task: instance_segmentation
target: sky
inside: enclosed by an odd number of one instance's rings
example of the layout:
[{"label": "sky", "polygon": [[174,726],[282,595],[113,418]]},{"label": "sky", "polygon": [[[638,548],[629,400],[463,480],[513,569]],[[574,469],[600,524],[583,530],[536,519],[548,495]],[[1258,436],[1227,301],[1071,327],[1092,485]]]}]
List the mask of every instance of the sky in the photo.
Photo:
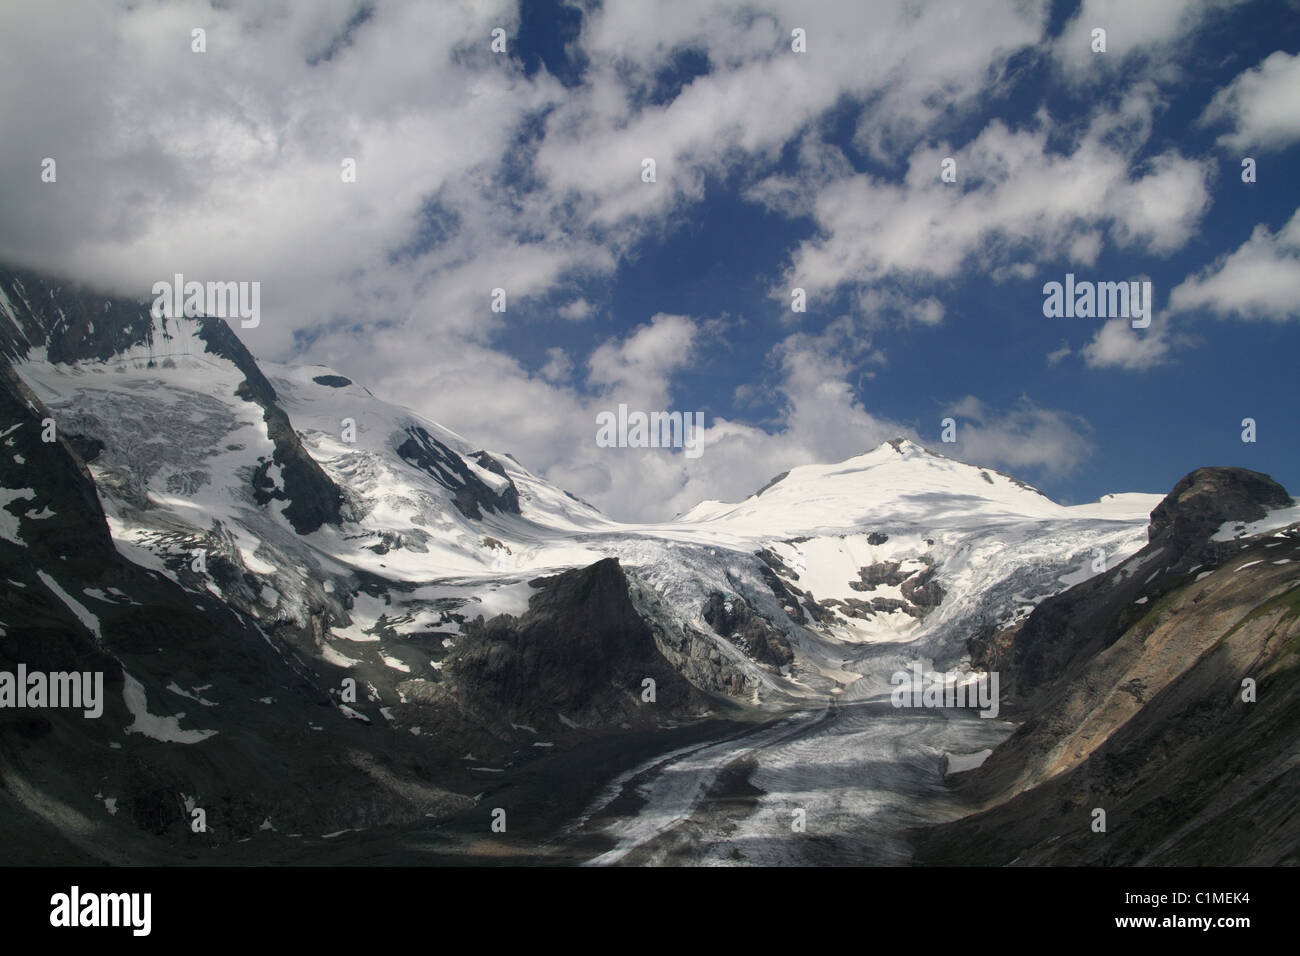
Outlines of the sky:
[{"label": "sky", "polygon": [[[0,25],[0,259],[148,302],[154,282],[172,277],[261,282],[261,324],[236,331],[259,359],[326,366],[522,464],[622,520],[664,520],[705,499],[739,500],[796,464],[845,460],[900,434],[945,454],[1012,473],[1066,504],[1124,491],[1163,492],[1197,466],[1248,466],[1300,490],[1296,371],[1300,329],[1300,3],[1295,0],[970,0],[966,2],[472,2],[83,2],[6,0]],[[1076,280],[1152,283],[1152,319],[1045,316],[1044,285]],[[703,450],[603,446],[596,416],[619,408],[704,414]],[[56,181],[41,181],[44,159],[56,160]],[[793,289],[804,289],[806,311],[792,310]],[[493,289],[505,290],[505,311],[493,311]]]}]

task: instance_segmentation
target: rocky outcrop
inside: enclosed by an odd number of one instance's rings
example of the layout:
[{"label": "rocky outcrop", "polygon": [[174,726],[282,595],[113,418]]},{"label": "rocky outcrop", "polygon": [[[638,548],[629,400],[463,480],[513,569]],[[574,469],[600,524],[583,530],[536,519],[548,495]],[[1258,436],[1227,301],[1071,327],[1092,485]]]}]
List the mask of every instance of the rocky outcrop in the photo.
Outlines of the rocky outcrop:
[{"label": "rocky outcrop", "polygon": [[[274,389],[244,345],[221,318],[199,318],[199,336],[205,343],[206,350],[232,362],[246,377],[237,391],[240,397],[262,406],[267,435],[274,442],[273,462],[281,468],[283,491],[277,496],[289,502],[282,512],[298,534],[310,534],[325,524],[340,524],[342,519],[343,494],[307,452],[286,414],[278,404]],[[259,503],[265,503],[271,496],[258,486],[255,476],[254,487]]]},{"label": "rocky outcrop", "polygon": [[1292,505],[1292,500],[1284,488],[1267,475],[1241,468],[1198,468],[1179,481],[1164,500],[1152,512],[1148,534],[1151,544],[1167,547],[1179,555],[1203,543],[1228,521],[1244,523],[1264,518],[1268,510]]},{"label": "rocky outcrop", "polygon": [[[374,735],[373,730],[343,716],[328,693],[340,675],[332,668],[313,669],[290,645],[205,588],[213,582],[226,595],[249,585],[246,572],[218,551],[209,556],[207,575],[194,574],[187,563],[164,574],[137,566],[117,554],[92,479],[74,445],[61,436],[42,441],[42,420],[52,416],[0,358],[0,419],[6,423],[0,447],[0,487],[6,489],[0,551],[6,584],[0,595],[0,671],[102,673],[102,715],[92,719],[71,708],[0,709],[0,830],[6,834],[5,861],[11,865],[176,863],[213,859],[249,840],[274,839],[274,833],[318,833],[382,823],[421,823],[456,812],[473,801],[427,782],[427,765],[437,744],[405,734]],[[204,810],[206,831],[192,830],[191,809]],[[248,600],[261,590],[254,578]]]},{"label": "rocky outcrop", "polygon": [[153,321],[146,307],[128,299],[104,296],[75,283],[57,279],[23,269],[0,267],[0,292],[13,315],[13,322],[0,322],[0,353],[12,361],[26,359],[32,347],[44,346],[50,362],[69,363],[85,360],[104,361],[130,348],[148,343],[152,334]]},{"label": "rocky outcrop", "polygon": [[351,380],[343,376],[329,374],[324,375],[314,376],[311,380],[318,384],[329,387],[338,388],[345,388],[352,384]]},{"label": "rocky outcrop", "polygon": [[[917,835],[918,859],[924,863],[1157,865],[1296,864],[1300,829],[1293,810],[1300,791],[1300,527],[1234,541],[1209,540],[1225,522],[1249,522],[1291,502],[1284,489],[1263,475],[1241,469],[1201,469],[1184,478],[1153,512],[1148,546],[1127,561],[1039,605],[1019,631],[981,633],[971,650],[1013,690],[1006,707],[1022,724],[979,768],[949,778],[975,814]],[[1106,813],[1106,831],[1094,830],[1097,809]]]},{"label": "rocky outcrop", "polygon": [[[1010,640],[1003,638],[996,648],[972,642],[970,649],[976,666],[1003,672],[1002,684],[1009,708],[1030,707],[1038,690],[1051,681],[1068,679],[1070,672],[1108,647],[1154,603],[1191,580],[1196,571],[1218,566],[1239,548],[1235,542],[1212,542],[1210,538],[1225,522],[1259,520],[1268,508],[1285,507],[1291,500],[1285,489],[1265,475],[1239,468],[1203,468],[1184,477],[1152,513],[1148,545],[1122,563],[1038,605]],[[1135,602],[1145,597],[1146,607]]]},{"label": "rocky outcrop", "polygon": [[404,440],[395,446],[398,455],[413,466],[419,468],[452,493],[454,506],[467,518],[481,519],[484,511],[520,514],[518,491],[500,464],[482,452],[477,453],[491,465],[478,462],[481,466],[506,479],[506,486],[499,491],[492,488],[470,469],[461,457],[418,425],[407,425]]},{"label": "rocky outcrop", "polygon": [[[444,664],[442,690],[445,698],[482,725],[499,727],[512,722],[554,731],[575,725],[608,733],[623,725],[652,724],[694,711],[703,699],[660,653],[653,632],[638,613],[630,597],[628,581],[617,559],[609,558],[589,566],[530,582],[537,590],[523,616],[504,615],[466,623],[463,636]],[[646,700],[647,680],[653,681],[654,701]]]},{"label": "rocky outcrop", "polygon": [[703,610],[703,616],[716,633],[730,641],[753,659],[779,669],[792,663],[794,658],[793,649],[785,635],[760,615],[739,596],[727,598],[720,592],[712,592]]},{"label": "rocky outcrop", "polygon": [[66,562],[89,574],[117,558],[109,536],[108,526],[91,476],[75,445],[54,426],[52,442],[43,441],[44,423],[55,418],[4,360],[0,360],[0,417],[5,435],[0,445],[0,487],[10,490],[4,508],[13,524],[17,541],[7,542],[12,546],[22,541],[21,558],[35,567],[53,566]]}]

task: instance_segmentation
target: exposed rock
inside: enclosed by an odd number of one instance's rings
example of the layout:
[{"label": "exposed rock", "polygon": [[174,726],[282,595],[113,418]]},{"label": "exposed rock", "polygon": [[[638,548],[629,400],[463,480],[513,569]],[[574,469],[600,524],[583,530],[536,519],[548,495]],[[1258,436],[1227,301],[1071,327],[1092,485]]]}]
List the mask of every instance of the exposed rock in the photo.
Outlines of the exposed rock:
[{"label": "exposed rock", "polygon": [[[1024,722],[980,767],[951,778],[976,814],[917,834],[918,859],[924,863],[1151,865],[1296,864],[1300,831],[1293,808],[1300,796],[1295,747],[1300,725],[1300,535],[1266,534],[1242,541],[1214,542],[1207,540],[1225,521],[1250,521],[1291,502],[1285,491],[1265,476],[1240,469],[1210,468],[1188,474],[1153,512],[1148,546],[1123,563],[1039,605],[1020,629],[983,628],[970,639],[973,662],[1001,672],[1001,687],[1014,689],[1009,710]],[[1091,831],[1093,808],[1107,812],[1107,837]],[[1243,680],[1255,681],[1255,702],[1243,701]]]},{"label": "exposed rock", "polygon": [[313,377],[312,381],[318,384],[329,387],[340,388],[346,387],[352,384],[351,380],[343,376],[327,374]]},{"label": "exposed rock", "polygon": [[870,591],[881,585],[899,586],[911,575],[914,571],[900,572],[901,561],[884,561],[858,569],[859,581],[848,583],[851,588],[858,591]]},{"label": "exposed rock", "polygon": [[[30,490],[31,496],[10,501],[5,510],[18,519],[20,538],[26,545],[21,558],[37,567],[56,567],[67,561],[81,573],[91,574],[117,558],[109,536],[108,525],[90,474],[72,441],[55,430],[56,442],[46,443],[41,438],[43,420],[55,417],[15,373],[7,361],[0,359],[0,419],[9,431],[0,461],[0,487]],[[32,520],[25,516],[45,513],[51,516]],[[15,456],[25,461],[21,466]]]},{"label": "exposed rock", "polygon": [[[0,418],[12,424],[0,462],[0,485],[34,492],[7,504],[19,527],[14,541],[0,536],[0,559],[7,580],[0,620],[0,670],[101,672],[103,716],[87,720],[78,709],[49,708],[34,716],[25,710],[0,708],[0,825],[6,834],[6,861],[15,864],[179,863],[253,835],[268,816],[286,831],[317,833],[376,822],[426,823],[428,813],[441,818],[473,801],[426,784],[428,746],[405,734],[377,739],[372,731],[340,716],[325,688],[338,677],[333,667],[317,675],[274,630],[268,634],[232,606],[248,574],[217,546],[208,559],[208,577],[173,567],[182,584],[131,563],[117,554],[91,476],[70,440],[40,441],[41,422],[49,413],[0,358]],[[149,713],[176,721],[182,731],[216,731],[199,741],[162,743],[149,737],[124,696],[128,677],[142,690]],[[209,831],[195,835],[183,794],[200,797]],[[232,602],[215,601],[204,585],[216,581]],[[197,694],[219,705],[209,707],[177,693]],[[97,793],[116,802],[111,817]]]},{"label": "exposed rock", "polygon": [[[531,582],[538,589],[522,616],[499,615],[487,621],[468,622],[454,652],[448,658],[443,672],[454,686],[448,689],[460,707],[484,723],[496,725],[509,721],[555,730],[563,717],[584,726],[611,731],[624,722],[646,723],[686,713],[698,699],[697,693],[660,653],[651,629],[637,612],[629,596],[629,584],[617,560],[610,557],[595,564]],[[656,700],[652,703],[642,701],[643,680],[654,679]]]},{"label": "exposed rock", "polygon": [[1179,552],[1209,537],[1227,521],[1251,522],[1264,518],[1267,510],[1290,506],[1293,502],[1286,490],[1267,475],[1241,468],[1199,468],[1184,477],[1152,512],[1148,534],[1150,542],[1163,544]]},{"label": "exposed rock", "polygon": [[773,477],[764,485],[755,492],[753,496],[756,497],[760,496],[769,489],[780,482],[790,474],[788,470]]},{"label": "exposed rock", "polygon": [[243,344],[222,319],[204,317],[199,319],[199,333],[208,351],[230,360],[246,376],[236,392],[241,397],[262,407],[268,436],[274,443],[273,462],[281,468],[284,489],[283,496],[289,503],[282,512],[299,534],[310,534],[325,524],[339,524],[342,519],[343,494],[307,452],[283,409],[277,404],[275,391]]},{"label": "exposed rock", "polygon": [[901,584],[900,590],[904,597],[923,612],[927,612],[941,604],[946,593],[939,583],[933,579],[935,570],[933,560],[927,556],[923,556],[919,559],[927,564],[926,568],[915,573]]},{"label": "exposed rock", "polygon": [[[1009,672],[1001,679],[1011,707],[1026,705],[1044,683],[1066,677],[1079,663],[1090,659],[1114,642],[1128,626],[1170,591],[1189,582],[1192,566],[1216,566],[1237,550],[1237,544],[1209,542],[1209,538],[1225,521],[1253,521],[1264,516],[1266,508],[1284,507],[1292,501],[1283,488],[1264,475],[1239,468],[1203,468],[1184,477],[1152,513],[1148,545],[1121,564],[1037,605],[1010,642],[1003,641],[997,652],[987,646],[980,649],[982,666]],[[1133,603],[1145,595],[1147,608]]]},{"label": "exposed rock", "polygon": [[756,612],[738,595],[728,600],[721,592],[712,592],[703,610],[703,616],[718,634],[735,644],[754,660],[779,668],[792,663],[794,656],[790,643],[784,634]]},{"label": "exposed rock", "polygon": [[[0,268],[0,288],[16,312],[13,323],[0,323],[0,352],[14,359],[25,358],[32,347],[43,345],[50,362],[106,361],[131,348],[150,344],[156,331],[155,320],[144,303],[101,295],[74,284],[25,270]],[[276,393],[252,356],[222,318],[200,317],[193,319],[207,352],[229,360],[245,377],[237,392],[241,397],[262,407],[268,436],[276,444],[272,459],[282,469],[285,506],[283,513],[299,534],[309,534],[325,523],[339,524],[342,494],[303,447],[286,414],[276,403]]]},{"label": "exposed rock", "polygon": [[78,434],[65,434],[64,437],[83,462],[90,463],[96,460],[106,447],[102,440],[89,436]]},{"label": "exposed rock", "polygon": [[[519,514],[518,492],[512,481],[499,493],[490,488],[483,480],[473,473],[460,457],[418,425],[408,425],[405,431],[407,437],[396,448],[397,453],[410,464],[423,470],[454,495],[453,503],[464,516],[473,519],[481,519],[483,510]],[[490,469],[505,477],[504,469],[496,462],[497,469]]]}]

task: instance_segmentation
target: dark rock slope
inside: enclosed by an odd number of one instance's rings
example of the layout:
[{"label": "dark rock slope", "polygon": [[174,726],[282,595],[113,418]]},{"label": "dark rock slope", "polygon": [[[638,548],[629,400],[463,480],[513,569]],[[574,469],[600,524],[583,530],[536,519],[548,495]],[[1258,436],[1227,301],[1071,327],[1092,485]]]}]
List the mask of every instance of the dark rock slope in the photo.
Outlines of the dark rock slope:
[{"label": "dark rock slope", "polygon": [[[980,768],[949,778],[974,814],[917,834],[917,857],[922,863],[1155,865],[1294,864],[1300,862],[1300,665],[1300,526],[1228,541],[1210,540],[1223,525],[1238,528],[1291,501],[1285,490],[1264,475],[1242,469],[1209,468],[1190,473],[1153,512],[1148,545],[1131,559],[1039,605],[1020,629],[972,645],[975,662],[1000,671],[1005,714],[1023,722]],[[1096,829],[1097,810],[1105,811],[1105,831]]]},{"label": "dark rock slope", "polygon": [[406,428],[404,440],[396,446],[396,451],[405,461],[422,470],[454,494],[453,503],[464,516],[473,519],[481,519],[484,511],[520,514],[518,491],[501,465],[484,452],[478,452],[478,464],[505,479],[507,485],[499,491],[495,491],[470,470],[462,458],[418,425],[411,425]]},{"label": "dark rock slope", "polygon": [[[521,725],[552,734],[579,727],[598,730],[659,725],[707,710],[708,698],[689,684],[660,652],[653,633],[632,602],[627,579],[616,558],[608,558],[586,567],[531,581],[536,590],[523,616],[504,615],[466,623],[463,637],[443,666],[444,682],[429,686],[431,695],[442,705],[450,704],[473,724],[499,729]],[[420,687],[412,685],[406,692],[417,695]]]},{"label": "dark rock slope", "polygon": [[737,595],[728,600],[721,592],[712,592],[703,610],[703,616],[716,633],[732,642],[753,659],[779,669],[791,664],[794,659],[793,649],[787,637]]}]

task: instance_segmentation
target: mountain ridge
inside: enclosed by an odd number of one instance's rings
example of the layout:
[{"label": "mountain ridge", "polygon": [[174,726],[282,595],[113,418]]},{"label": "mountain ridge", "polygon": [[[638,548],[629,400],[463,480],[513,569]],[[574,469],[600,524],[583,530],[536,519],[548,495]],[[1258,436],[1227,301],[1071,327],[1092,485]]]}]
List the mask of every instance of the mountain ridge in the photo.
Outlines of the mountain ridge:
[{"label": "mountain ridge", "polygon": [[[0,547],[14,590],[0,607],[0,652],[54,666],[31,636],[60,633],[63,652],[112,654],[111,724],[87,730],[61,717],[51,723],[85,755],[86,774],[107,774],[118,794],[80,772],[52,791],[35,783],[55,764],[39,749],[0,746],[0,768],[21,802],[4,804],[16,820],[53,822],[66,804],[113,838],[102,856],[83,840],[75,852],[105,859],[175,859],[192,799],[217,797],[239,807],[203,849],[228,853],[233,839],[271,840],[254,815],[294,827],[371,828],[385,821],[408,827],[425,815],[473,828],[486,774],[506,791],[585,752],[612,753],[608,740],[679,739],[684,727],[738,729],[861,709],[889,696],[889,672],[919,662],[928,667],[989,666],[1001,635],[1032,633],[1060,595],[1098,577],[1097,553],[1118,569],[1149,544],[1154,511],[1173,535],[1206,531],[1215,512],[1190,498],[1181,511],[1158,510],[1168,497],[1118,493],[1088,506],[1060,506],[1020,480],[896,439],[840,463],[798,466],[742,502],[699,506],[675,522],[618,523],[519,464],[409,410],[385,402],[334,370],[257,361],[221,319],[154,319],[141,305],[115,304],[71,285],[0,271],[0,358],[17,431],[0,436]],[[321,760],[350,766],[340,792],[292,806]],[[262,792],[255,782],[275,758],[258,736],[303,750],[283,784]],[[114,771],[115,744],[151,770],[131,777]],[[1272,514],[1234,508],[1226,515],[1246,528]],[[32,467],[46,459],[51,479],[39,491]],[[39,441],[41,420],[56,421],[56,442]],[[129,822],[104,809],[103,798],[132,809]],[[940,732],[967,739],[966,724],[942,721]],[[214,758],[230,773],[221,783],[204,767]],[[285,701],[263,721],[260,700]],[[377,784],[361,810],[347,803]],[[230,668],[216,649],[230,644]]]}]

